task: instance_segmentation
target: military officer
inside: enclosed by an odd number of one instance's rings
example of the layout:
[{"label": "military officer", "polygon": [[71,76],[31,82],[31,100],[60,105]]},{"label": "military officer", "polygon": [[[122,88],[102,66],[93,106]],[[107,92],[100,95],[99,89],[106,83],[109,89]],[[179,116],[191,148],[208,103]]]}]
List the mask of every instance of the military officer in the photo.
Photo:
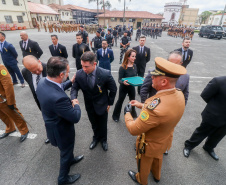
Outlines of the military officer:
[{"label": "military officer", "polygon": [[[183,93],[175,88],[176,81],[180,75],[186,74],[186,70],[183,66],[176,64],[170,62],[162,58],[159,57],[155,58],[156,68],[152,73],[153,77],[153,87],[157,90],[157,94],[153,96],[146,100],[144,104],[141,103],[133,99],[124,109],[125,117],[125,122],[128,129],[131,134],[138,136],[136,140],[138,173],[131,171],[128,172],[133,181],[137,182],[143,185],[148,185],[148,178],[150,171],[152,172],[155,182],[160,182],[162,161],[163,157],[163,153],[171,146],[172,142],[170,139],[172,133],[175,127],[180,120],[183,114],[185,107],[185,102]],[[130,112],[132,111],[132,106],[142,109],[139,117],[135,121]]]},{"label": "military officer", "polygon": [[[94,52],[95,53],[96,53],[98,49],[102,48],[102,42],[103,38],[101,37],[100,32],[101,31],[97,30],[96,35],[92,40],[91,42],[90,40],[90,43],[91,47]],[[92,41],[94,43],[94,47],[92,47]]]},{"label": "military officer", "polygon": [[84,26],[82,25],[80,25],[80,30],[81,31],[77,32],[82,34],[83,41],[81,41],[89,46],[89,37],[87,31],[84,30]]},{"label": "military officer", "polygon": [[127,30],[126,32],[125,30],[124,35],[121,39],[120,46],[121,51],[120,54],[120,60],[119,64],[123,63],[122,62],[123,54],[127,51],[129,47],[131,42],[129,37],[127,35]]},{"label": "military officer", "polygon": [[0,64],[0,118],[6,125],[6,129],[4,134],[0,135],[0,139],[7,137],[10,134],[16,131],[15,125],[16,125],[20,133],[21,133],[20,142],[22,142],[27,138],[29,131],[26,122],[20,117],[24,117],[23,116],[20,112],[16,106],[15,96],[14,91],[13,85],[10,74],[4,65]]},{"label": "military officer", "polygon": [[112,47],[114,43],[114,39],[112,35],[110,30],[108,30],[108,32],[105,36],[106,41],[107,39],[107,43],[110,49],[112,49]]}]

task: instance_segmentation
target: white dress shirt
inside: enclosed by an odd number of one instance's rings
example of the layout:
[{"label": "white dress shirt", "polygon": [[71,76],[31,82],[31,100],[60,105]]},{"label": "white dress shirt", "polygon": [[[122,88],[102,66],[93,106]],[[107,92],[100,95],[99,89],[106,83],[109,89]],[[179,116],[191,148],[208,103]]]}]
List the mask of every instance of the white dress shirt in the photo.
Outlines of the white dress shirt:
[{"label": "white dress shirt", "polygon": [[[36,74],[32,74],[32,77],[33,85],[36,92],[37,86],[36,80],[38,75]],[[40,77],[40,79],[43,77],[41,72]]]}]

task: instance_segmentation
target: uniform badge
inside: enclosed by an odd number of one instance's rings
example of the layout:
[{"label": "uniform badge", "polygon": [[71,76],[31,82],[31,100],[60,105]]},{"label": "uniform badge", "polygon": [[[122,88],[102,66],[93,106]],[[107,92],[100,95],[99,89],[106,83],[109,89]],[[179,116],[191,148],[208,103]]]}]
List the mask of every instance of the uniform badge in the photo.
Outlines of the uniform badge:
[{"label": "uniform badge", "polygon": [[60,49],[59,48],[60,53],[62,53]]},{"label": "uniform badge", "polygon": [[145,57],[147,57],[147,52],[145,52]]},{"label": "uniform badge", "polygon": [[102,93],[101,85],[100,87],[97,83],[97,86],[99,90],[100,93]]},{"label": "uniform badge", "polygon": [[110,58],[109,54],[108,53],[108,58]]},{"label": "uniform badge", "polygon": [[31,48],[29,46],[29,52],[31,52]]},{"label": "uniform badge", "polygon": [[4,46],[5,51],[8,52],[8,51]]},{"label": "uniform badge", "polygon": [[148,112],[144,111],[142,111],[140,115],[141,120],[144,121],[148,120],[149,116]]},{"label": "uniform badge", "polygon": [[190,59],[190,54],[188,59],[189,61]]},{"label": "uniform badge", "polygon": [[4,76],[8,75],[7,74],[6,70],[2,69],[1,72],[2,75]]},{"label": "uniform badge", "polygon": [[150,106],[149,104],[147,108],[151,110],[154,110],[160,103],[160,98],[156,98],[151,102]]}]

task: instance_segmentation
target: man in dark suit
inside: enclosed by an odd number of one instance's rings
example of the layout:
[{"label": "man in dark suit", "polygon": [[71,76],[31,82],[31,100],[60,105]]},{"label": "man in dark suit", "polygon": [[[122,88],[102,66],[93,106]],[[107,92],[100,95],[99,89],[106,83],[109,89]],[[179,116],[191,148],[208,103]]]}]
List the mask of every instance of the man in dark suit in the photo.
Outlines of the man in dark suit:
[{"label": "man in dark suit", "polygon": [[60,171],[58,179],[58,185],[69,184],[74,183],[80,176],[80,174],[68,175],[70,170],[70,166],[80,161],[84,156],[79,156],[74,158],[73,152],[75,139],[75,134],[74,123],[78,123],[80,119],[81,115],[81,111],[79,106],[78,101],[74,100],[72,103],[70,99],[64,91],[64,90],[72,86],[72,81],[63,82],[67,79],[70,68],[68,62],[65,58],[59,57],[51,57],[47,64],[47,77],[43,78],[39,81],[38,86],[36,92],[41,108],[42,113],[46,128],[48,137],[52,145],[58,147],[60,151]]},{"label": "man in dark suit", "polygon": [[65,46],[62,45],[58,43],[58,36],[56,35],[51,35],[51,39],[53,44],[52,43],[49,47],[50,52],[52,56],[58,56],[63,57],[67,59],[68,58],[68,54]]},{"label": "man in dark suit", "polygon": [[97,59],[99,62],[99,67],[109,70],[111,70],[111,63],[112,63],[114,59],[114,55],[112,50],[108,48],[108,45],[107,40],[103,39],[105,40],[102,40],[102,48],[100,49],[98,49],[97,54]]},{"label": "man in dark suit", "polygon": [[2,59],[3,62],[5,66],[9,72],[11,76],[13,81],[13,85],[19,84],[18,83],[16,76],[16,74],[21,83],[21,86],[22,88],[25,87],[24,80],[17,65],[18,61],[17,60],[18,55],[13,45],[9,43],[5,40],[6,36],[3,32],[0,32],[0,52]]},{"label": "man in dark suit", "polygon": [[[137,55],[136,53],[136,59],[134,63],[136,64],[137,68],[137,72],[138,76],[143,77],[144,77],[145,70],[146,66],[146,63],[150,61],[151,55],[151,53],[150,48],[149,48],[145,46],[146,38],[145,36],[140,36],[139,42],[140,44],[139,46],[132,48],[136,51]],[[140,85],[138,88],[138,94],[140,94]]]},{"label": "man in dark suit", "polygon": [[90,146],[90,150],[91,149],[95,148],[99,141],[102,143],[102,147],[104,151],[108,151],[107,136],[107,126],[108,112],[111,105],[113,105],[117,90],[116,84],[112,76],[110,71],[96,66],[96,57],[94,53],[89,51],[83,54],[81,58],[82,69],[77,72],[75,81],[71,89],[71,97],[72,101],[77,100],[78,92],[80,88],[83,92],[84,97],[86,110],[90,121],[92,125],[92,128],[94,133],[93,140]]},{"label": "man in dark suit", "polygon": [[[46,64],[43,63],[39,60],[33,56],[31,55],[29,55],[23,58],[23,65],[26,67],[22,69],[22,74],[25,80],[28,84],[33,95],[35,101],[37,105],[41,112],[41,110],[40,104],[37,98],[36,91],[38,82],[39,82],[42,77],[46,77],[47,76],[46,71]],[[49,143],[49,139],[46,139],[45,142],[47,144]]]},{"label": "man in dark suit", "polygon": [[182,67],[183,65],[186,69],[187,66],[190,62],[192,60],[193,52],[191,49],[189,49],[191,41],[189,37],[185,37],[183,40],[182,45],[182,47],[178,49],[176,49],[176,50],[181,52],[183,56],[183,62]]},{"label": "man in dark suit", "polygon": [[82,69],[81,61],[80,57],[81,59],[82,54],[86,52],[86,51],[90,51],[89,46],[84,43],[83,42],[83,38],[81,33],[77,33],[76,35],[76,39],[77,43],[73,45],[72,52],[73,59],[74,57],[76,60],[76,66],[77,70]]},{"label": "man in dark suit", "polygon": [[225,112],[226,104],[225,98],[226,100],[226,76],[222,76],[220,77],[216,77],[211,80],[205,88],[201,94],[201,96],[203,99],[207,104],[201,115],[202,115],[202,121],[199,127],[195,130],[190,139],[185,141],[184,155],[185,157],[189,157],[190,153],[191,150],[197,146],[206,138],[207,138],[203,147],[203,148],[213,159],[218,160],[219,160],[219,158],[214,151],[214,149],[217,145],[223,138],[226,134],[226,116]]},{"label": "man in dark suit", "polygon": [[21,48],[23,57],[27,56],[28,55],[32,55],[36,57],[38,59],[40,58],[43,53],[42,49],[40,47],[37,42],[34,41],[29,39],[28,36],[28,34],[24,31],[23,30],[20,34],[21,39],[22,39],[19,43],[19,44]]}]

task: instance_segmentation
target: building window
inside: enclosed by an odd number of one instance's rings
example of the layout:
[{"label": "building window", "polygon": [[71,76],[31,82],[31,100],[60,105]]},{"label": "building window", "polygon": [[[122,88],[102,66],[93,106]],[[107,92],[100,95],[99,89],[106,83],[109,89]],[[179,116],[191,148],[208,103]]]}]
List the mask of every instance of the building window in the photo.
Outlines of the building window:
[{"label": "building window", "polygon": [[135,19],[129,19],[129,22],[135,22]]},{"label": "building window", "polygon": [[62,12],[62,16],[64,16],[64,12]]},{"label": "building window", "polygon": [[51,16],[51,21],[53,21],[53,18]]},{"label": "building window", "polygon": [[6,0],[2,0],[2,4],[6,4]]},{"label": "building window", "polygon": [[120,18],[120,22],[125,22],[126,22],[126,19],[124,19],[124,21],[123,20],[123,18]]},{"label": "building window", "polygon": [[13,5],[19,6],[19,0],[13,0]]},{"label": "building window", "polygon": [[42,16],[39,16],[39,20],[42,21]]},{"label": "building window", "polygon": [[117,18],[111,18],[111,22],[117,22]]},{"label": "building window", "polygon": [[13,23],[12,16],[4,16],[6,21],[6,23]]}]

